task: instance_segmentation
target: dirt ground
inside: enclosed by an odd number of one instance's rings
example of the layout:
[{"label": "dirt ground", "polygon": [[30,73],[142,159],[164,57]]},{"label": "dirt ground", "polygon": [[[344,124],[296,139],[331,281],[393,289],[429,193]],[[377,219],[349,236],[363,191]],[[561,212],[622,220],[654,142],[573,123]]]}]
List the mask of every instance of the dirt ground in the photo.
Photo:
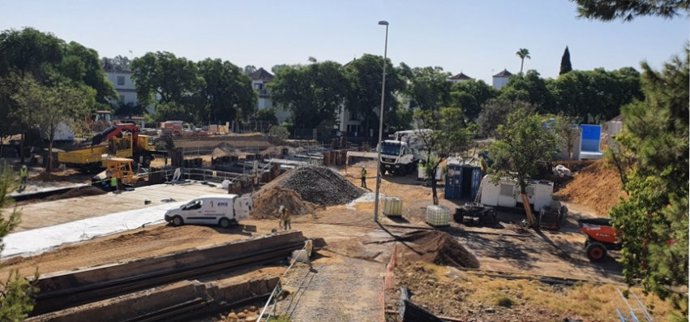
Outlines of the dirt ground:
[{"label": "dirt ground", "polygon": [[593,210],[598,216],[606,216],[611,208],[618,203],[621,199],[627,197],[622,188],[622,184],[618,173],[613,165],[609,164],[604,160],[598,160],[575,174],[574,178],[562,189],[555,193],[555,197],[561,200],[583,206]]},{"label": "dirt ground", "polygon": [[[461,269],[421,262],[401,263],[394,273],[397,286],[408,286],[413,292],[412,299],[436,314],[467,320],[482,321],[520,320],[525,321],[549,321],[577,318],[587,321],[615,321],[615,308],[624,309],[623,302],[618,301],[617,289],[625,290],[615,252],[612,258],[602,263],[590,263],[583,254],[584,236],[577,232],[576,218],[595,215],[573,203],[567,225],[561,231],[539,233],[518,228],[519,214],[500,214],[501,223],[494,227],[471,227],[455,224],[443,230],[475,256],[480,264],[478,269]],[[293,321],[369,321],[382,319],[386,310],[394,309],[395,294],[389,297],[384,310],[383,278],[394,247],[416,247],[400,242],[396,238],[416,229],[430,230],[424,222],[425,207],[431,203],[431,192],[412,177],[385,177],[380,191],[387,196],[399,196],[403,201],[403,219],[381,218],[382,227],[373,222],[373,202],[326,207],[310,214],[293,217],[293,229],[300,230],[309,238],[324,238],[326,245],[318,251],[313,262],[314,272],[307,266],[298,266],[283,280],[291,294],[280,303],[279,309]],[[276,219],[246,219],[241,222],[244,226],[226,230],[215,227],[192,226],[174,227],[158,225],[64,247],[35,257],[6,261],[0,278],[5,278],[10,269],[19,269],[22,276],[33,275],[35,268],[44,273],[130,260],[245,238],[251,235],[265,234],[279,227]],[[671,306],[653,296],[643,296],[638,292],[638,296],[657,320],[665,320]],[[359,185],[359,166],[341,170],[354,184]],[[454,210],[455,203],[444,199],[441,186],[438,193],[442,204]],[[539,281],[567,281],[575,285],[551,285]],[[375,179],[373,174],[367,181],[368,188],[374,190]],[[368,163],[368,173],[376,174],[374,163]]]}]

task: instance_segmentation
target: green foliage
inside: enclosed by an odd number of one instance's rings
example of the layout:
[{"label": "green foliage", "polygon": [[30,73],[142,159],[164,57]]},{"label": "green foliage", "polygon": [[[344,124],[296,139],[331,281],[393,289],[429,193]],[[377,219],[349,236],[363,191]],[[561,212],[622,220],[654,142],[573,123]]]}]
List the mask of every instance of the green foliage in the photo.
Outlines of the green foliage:
[{"label": "green foliage", "polygon": [[622,237],[624,273],[629,283],[633,283],[639,278],[645,290],[653,292],[664,298],[669,298],[687,316],[688,252],[688,143],[688,102],[690,98],[688,87],[689,77],[688,48],[684,58],[676,58],[666,64],[662,72],[653,71],[647,64],[643,64],[643,90],[647,100],[624,106],[623,113],[625,123],[624,132],[616,138],[627,162],[621,162],[625,167],[625,188],[630,198],[622,201],[611,210],[610,214]]},{"label": "green foliage", "polygon": [[258,121],[262,121],[272,125],[276,125],[279,123],[278,122],[275,109],[271,108],[267,109],[258,110],[255,114],[254,119]]},{"label": "green foliage", "polygon": [[[444,72],[442,67],[418,67],[410,70],[409,83],[406,90],[408,95],[411,97],[410,107],[414,108],[429,109],[434,110],[442,106],[447,106],[449,102],[449,98],[451,83],[447,80],[450,75],[448,72]],[[405,65],[401,63],[401,68],[410,68]]]},{"label": "green foliage", "polygon": [[555,157],[557,149],[557,137],[555,131],[544,126],[542,117],[523,108],[519,108],[508,115],[505,123],[498,126],[496,140],[489,148],[491,157],[494,161],[490,168],[490,172],[495,180],[505,177],[516,179],[523,193],[525,193],[529,180],[552,162]]},{"label": "green foliage", "polygon": [[561,114],[553,116],[555,122],[553,125],[557,139],[557,144],[560,151],[566,151],[567,159],[569,160],[573,159],[573,150],[576,143],[579,138],[579,133],[577,125],[581,120],[577,117]]},{"label": "green foliage", "polygon": [[492,137],[496,135],[496,131],[499,125],[505,123],[508,115],[512,112],[519,109],[523,109],[533,113],[536,109],[532,104],[518,100],[512,101],[504,99],[490,99],[483,105],[482,110],[478,118],[477,123],[479,130],[478,134],[482,137]]},{"label": "green foliage", "polygon": [[304,66],[293,66],[280,69],[272,83],[271,88],[274,101],[292,112],[292,123],[298,128],[315,128],[323,124],[333,124],[339,107],[344,103],[349,91],[349,86],[341,65],[334,62],[327,61],[319,63],[314,63]]},{"label": "green foliage", "polygon": [[[350,112],[362,120],[361,134],[368,135],[370,129],[378,133],[382,83],[383,63],[383,57],[366,54],[361,57],[352,61],[345,66],[345,74],[349,81],[350,91],[346,101],[346,106]],[[384,133],[410,126],[403,123],[404,119],[399,111],[398,102],[394,94],[405,90],[405,84],[400,70],[393,67],[389,59],[386,59],[386,78],[384,110]]]},{"label": "green foliage", "polygon": [[215,123],[222,123],[230,121],[239,117],[246,119],[253,114],[256,108],[256,93],[252,90],[251,81],[243,72],[240,68],[227,61],[207,59],[197,63],[199,75],[203,80],[202,85],[197,95],[199,98],[199,108],[207,115],[197,117],[201,120],[205,120]]},{"label": "green foliage", "polygon": [[506,85],[501,90],[499,97],[500,99],[512,101],[522,101],[527,102],[535,106],[539,112],[545,112],[550,111],[553,104],[554,99],[552,94],[547,87],[547,82],[542,78],[541,78],[539,73],[533,70],[529,70],[524,76],[521,74],[512,76]]},{"label": "green foliage", "polygon": [[[5,321],[23,321],[33,309],[34,301],[30,295],[36,291],[35,286],[24,279],[19,277],[17,272],[15,271],[10,273],[7,281],[3,282],[0,286],[3,290],[0,294],[0,320]],[[16,176],[9,167],[3,166],[0,170],[0,251],[5,248],[2,239],[9,234],[20,222],[20,212],[15,208],[10,208],[13,200],[7,195],[17,187]],[[9,209],[13,209],[8,215],[3,212]]]},{"label": "green foliage", "polygon": [[541,110],[554,113],[562,112],[568,115],[578,116],[584,119],[590,116],[598,116],[606,120],[619,115],[621,106],[643,97],[640,87],[640,75],[635,69],[628,67],[610,72],[600,68],[590,71],[572,71],[562,75],[547,84],[549,90],[554,98],[554,104]]},{"label": "green foliage", "polygon": [[572,71],[572,67],[570,59],[570,55],[568,47],[566,45],[561,61],[559,75],[562,75],[571,71]]},{"label": "green foliage", "polygon": [[500,296],[496,301],[496,305],[503,307],[509,308],[513,306],[514,302],[510,297],[504,296]]},{"label": "green foliage", "polygon": [[494,98],[498,95],[498,91],[481,80],[469,80],[452,84],[451,94],[451,104],[449,105],[462,108],[467,118],[473,120],[477,118],[481,111],[481,107],[490,99]]},{"label": "green foliage", "polygon": [[289,135],[288,129],[283,126],[272,126],[269,130],[268,136],[273,137],[278,139],[283,140],[284,140],[288,139]]},{"label": "green foliage", "polygon": [[78,86],[72,83],[61,82],[51,86],[40,85],[32,76],[26,76],[20,82],[19,90],[11,97],[16,101],[18,108],[15,115],[25,124],[40,131],[43,137],[49,140],[49,155],[46,169],[49,173],[52,168],[52,145],[57,126],[61,123],[70,125],[88,115],[91,107],[95,104],[95,89],[84,85]]},{"label": "green foliage", "polygon": [[[440,163],[451,155],[460,153],[466,150],[470,143],[475,129],[474,125],[466,122],[463,112],[460,108],[454,107],[445,107],[436,111],[426,110],[416,110],[414,116],[418,128],[423,129],[429,129],[433,131],[418,131],[417,135],[423,145],[424,155],[424,163],[430,173],[435,174]],[[438,205],[438,197],[436,189],[436,176],[431,174],[430,179],[431,181],[433,204]]]},{"label": "green foliage", "polygon": [[632,20],[638,16],[658,16],[666,18],[672,18],[684,12],[687,13],[690,7],[690,1],[686,0],[628,0],[624,1],[602,0],[570,0],[577,3],[579,16],[587,18],[608,21],[620,18],[626,21]]}]

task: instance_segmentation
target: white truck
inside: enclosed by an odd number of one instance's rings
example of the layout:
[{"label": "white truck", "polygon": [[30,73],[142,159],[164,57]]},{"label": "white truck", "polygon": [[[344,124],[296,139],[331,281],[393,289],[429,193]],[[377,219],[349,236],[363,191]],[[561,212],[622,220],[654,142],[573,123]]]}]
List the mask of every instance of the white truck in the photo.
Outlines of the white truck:
[{"label": "white truck", "polygon": [[164,220],[174,226],[179,226],[185,224],[195,224],[218,225],[223,228],[227,228],[233,225],[238,224],[238,220],[247,217],[252,209],[252,200],[249,194],[242,196],[232,194],[207,195],[196,198],[181,206],[165,211]]},{"label": "white truck", "polygon": [[380,161],[381,167],[381,172],[383,175],[387,171],[394,175],[405,175],[417,172],[417,165],[421,158],[420,152],[423,147],[423,143],[419,137],[419,133],[426,133],[432,130],[421,129],[415,130],[398,131],[391,135],[392,140],[385,140],[378,145],[381,152],[381,157]]}]

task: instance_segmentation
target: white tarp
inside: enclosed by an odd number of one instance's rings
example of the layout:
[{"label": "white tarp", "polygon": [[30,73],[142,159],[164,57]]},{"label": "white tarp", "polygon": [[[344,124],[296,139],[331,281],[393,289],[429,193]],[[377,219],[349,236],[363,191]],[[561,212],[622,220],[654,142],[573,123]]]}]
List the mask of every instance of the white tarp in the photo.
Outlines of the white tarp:
[{"label": "white tarp", "polygon": [[171,202],[165,204],[146,208],[122,212],[70,222],[62,224],[13,233],[6,236],[3,240],[5,246],[0,257],[37,255],[64,244],[82,241],[97,237],[139,228],[147,224],[162,222],[166,210],[184,204],[184,202]]}]

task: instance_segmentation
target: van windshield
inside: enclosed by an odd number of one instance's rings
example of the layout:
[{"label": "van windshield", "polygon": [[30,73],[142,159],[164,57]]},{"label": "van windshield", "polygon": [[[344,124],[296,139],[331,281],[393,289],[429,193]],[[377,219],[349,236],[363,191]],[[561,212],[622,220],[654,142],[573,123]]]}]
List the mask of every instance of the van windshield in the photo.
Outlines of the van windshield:
[{"label": "van windshield", "polygon": [[187,204],[182,207],[182,210],[189,210],[200,209],[202,205],[202,201],[200,200],[194,200]]}]

